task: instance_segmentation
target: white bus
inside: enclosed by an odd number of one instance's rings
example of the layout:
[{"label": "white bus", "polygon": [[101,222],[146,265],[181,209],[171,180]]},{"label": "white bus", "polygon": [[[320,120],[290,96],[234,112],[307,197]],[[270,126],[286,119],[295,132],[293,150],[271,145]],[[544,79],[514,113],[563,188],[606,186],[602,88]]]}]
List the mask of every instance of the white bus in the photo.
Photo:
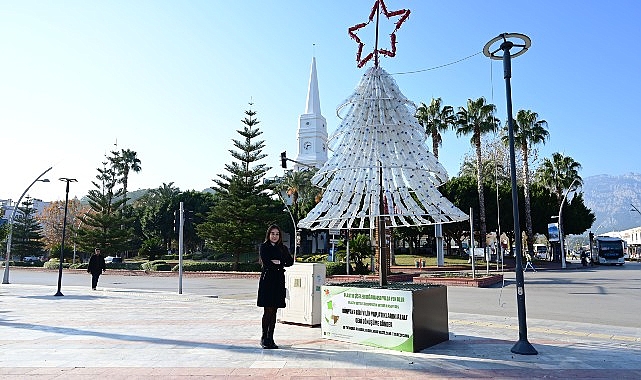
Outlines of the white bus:
[{"label": "white bus", "polygon": [[626,242],[622,239],[617,237],[597,236],[594,240],[593,248],[591,254],[591,259],[594,264],[600,264],[621,265],[625,264],[625,258],[624,258],[626,247]]}]

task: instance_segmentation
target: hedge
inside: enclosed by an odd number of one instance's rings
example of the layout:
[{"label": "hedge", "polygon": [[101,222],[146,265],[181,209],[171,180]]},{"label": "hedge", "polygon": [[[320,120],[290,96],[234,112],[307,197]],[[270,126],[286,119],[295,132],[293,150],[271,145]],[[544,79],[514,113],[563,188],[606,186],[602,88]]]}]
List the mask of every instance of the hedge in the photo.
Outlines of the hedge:
[{"label": "hedge", "polygon": [[[189,262],[187,263],[183,263],[183,271],[195,272],[202,271],[233,271],[233,262]],[[237,271],[242,272],[261,272],[261,267],[259,263],[239,263]],[[176,265],[170,270],[174,271],[178,271],[178,265]]]},{"label": "hedge", "polygon": [[156,260],[154,261],[146,262],[142,264],[141,268],[146,271],[170,271],[172,270],[171,265],[161,260]]}]

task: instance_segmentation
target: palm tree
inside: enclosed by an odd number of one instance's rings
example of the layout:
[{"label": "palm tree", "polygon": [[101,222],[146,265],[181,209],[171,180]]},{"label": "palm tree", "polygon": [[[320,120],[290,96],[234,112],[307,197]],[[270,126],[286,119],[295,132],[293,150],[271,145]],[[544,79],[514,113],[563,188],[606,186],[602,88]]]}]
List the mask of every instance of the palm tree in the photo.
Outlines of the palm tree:
[{"label": "palm tree", "polygon": [[477,189],[479,197],[480,240],[481,246],[485,248],[486,228],[485,205],[483,187],[482,162],[481,139],[484,134],[496,131],[500,123],[499,119],[494,116],[496,110],[496,106],[492,104],[487,104],[485,98],[481,97],[476,100],[468,99],[467,108],[459,107],[459,112],[457,113],[456,128],[457,136],[466,135],[471,135],[471,143],[475,148],[477,164]]},{"label": "palm tree", "polygon": [[424,102],[417,108],[416,117],[420,125],[424,127],[427,134],[431,136],[433,147],[433,154],[438,160],[438,149],[442,144],[442,138],[440,132],[443,132],[451,128],[454,124],[456,119],[453,111],[453,107],[448,105],[441,107],[441,98],[432,98],[429,107]]},{"label": "palm tree", "polygon": [[167,199],[173,201],[180,193],[180,189],[173,186],[175,182],[171,182],[168,184],[164,182],[160,188],[150,190],[151,195],[160,199]]},{"label": "palm tree", "polygon": [[579,176],[578,171],[582,166],[572,158],[557,152],[552,154],[552,159],[544,158],[542,164],[537,170],[537,177],[542,184],[555,194],[560,206],[563,199],[565,190],[569,189],[573,182],[577,180],[577,187],[583,184],[582,178]]},{"label": "palm tree", "polygon": [[[515,144],[522,154],[523,172],[524,202],[525,208],[527,243],[530,254],[533,254],[533,233],[531,209],[530,194],[529,188],[530,184],[529,157],[532,147],[540,143],[544,144],[549,135],[546,120],[538,120],[538,114],[529,110],[519,110],[513,124],[514,138]],[[506,145],[509,144],[509,136],[503,135],[503,141]],[[507,132],[507,126],[503,129]]]},{"label": "palm tree", "polygon": [[137,153],[129,149],[123,149],[119,152],[115,151],[112,152],[113,156],[110,160],[121,177],[119,181],[123,184],[123,197],[126,203],[122,206],[126,206],[128,178],[130,171],[137,173],[141,171],[140,161],[137,157]]},{"label": "palm tree", "polygon": [[278,192],[285,192],[292,200],[292,213],[296,220],[302,219],[300,203],[301,201],[305,202],[312,192],[311,178],[314,172],[311,170],[303,170],[299,171],[291,170],[286,172],[280,183],[276,186],[275,190]]}]

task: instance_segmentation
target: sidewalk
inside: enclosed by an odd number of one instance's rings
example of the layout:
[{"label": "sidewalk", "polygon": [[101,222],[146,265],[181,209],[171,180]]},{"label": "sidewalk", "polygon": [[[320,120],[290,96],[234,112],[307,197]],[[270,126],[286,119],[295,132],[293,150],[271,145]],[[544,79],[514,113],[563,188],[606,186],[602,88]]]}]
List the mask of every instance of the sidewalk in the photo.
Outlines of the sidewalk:
[{"label": "sidewalk", "polygon": [[320,329],[288,324],[276,324],[275,339],[282,349],[265,351],[259,347],[261,310],[251,301],[213,298],[204,296],[134,290],[106,289],[92,291],[84,287],[64,287],[64,297],[53,297],[56,289],[50,286],[5,284],[0,287],[0,379],[92,379],[99,378],[122,379],[196,379],[200,378],[329,379],[352,378],[372,379],[455,378],[532,379],[541,378],[641,379],[641,328],[591,325],[528,319],[528,340],[540,354],[531,356],[513,354],[509,351],[518,338],[518,320],[511,318],[449,313],[450,340],[417,353],[404,353],[322,339]]}]

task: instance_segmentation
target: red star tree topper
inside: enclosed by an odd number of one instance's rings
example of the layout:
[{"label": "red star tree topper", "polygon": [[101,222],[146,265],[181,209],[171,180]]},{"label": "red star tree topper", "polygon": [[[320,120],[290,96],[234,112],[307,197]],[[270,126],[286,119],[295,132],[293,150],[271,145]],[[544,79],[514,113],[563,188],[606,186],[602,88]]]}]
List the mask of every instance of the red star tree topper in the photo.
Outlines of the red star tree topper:
[{"label": "red star tree topper", "polygon": [[[410,9],[403,9],[389,12],[383,0],[376,0],[371,11],[367,22],[354,25],[348,29],[348,33],[352,39],[356,41],[358,45],[356,60],[359,68],[363,67],[368,61],[374,57],[376,53],[379,53],[389,57],[394,57],[396,53],[396,32],[407,19],[410,14]],[[395,28],[390,35],[390,42],[391,50],[381,49],[375,46],[373,51],[368,54],[362,59],[362,53],[364,44],[358,36],[356,32],[366,26],[373,21],[375,15],[381,11],[388,18],[400,16],[395,24]],[[378,24],[376,26],[378,29]]]}]

